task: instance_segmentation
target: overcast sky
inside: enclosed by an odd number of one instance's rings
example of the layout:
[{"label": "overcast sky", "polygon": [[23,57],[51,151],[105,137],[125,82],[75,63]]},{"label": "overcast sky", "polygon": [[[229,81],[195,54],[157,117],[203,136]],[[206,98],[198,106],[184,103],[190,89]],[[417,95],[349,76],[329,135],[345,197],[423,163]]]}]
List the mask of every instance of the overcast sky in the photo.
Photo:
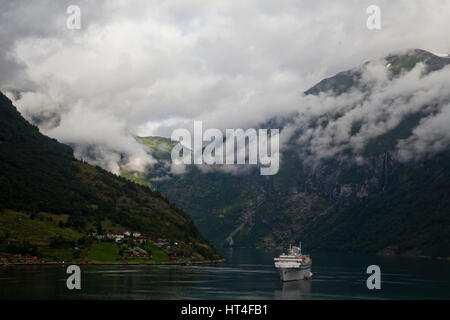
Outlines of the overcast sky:
[{"label": "overcast sky", "polygon": [[[103,146],[100,154],[128,153],[133,156],[137,166],[149,163],[151,159],[142,160],[143,151],[131,135],[158,135],[169,136],[174,128],[187,125],[193,120],[202,120],[207,127],[228,128],[251,127],[274,116],[297,110],[301,101],[301,93],[325,77],[359,65],[366,61],[385,56],[389,52],[410,48],[420,48],[437,53],[449,53],[450,1],[444,0],[363,1],[359,0],[321,1],[212,0],[128,1],[64,1],[56,0],[12,1],[0,0],[0,89],[4,92],[19,90],[22,94],[15,104],[27,119],[40,118],[43,132],[66,143]],[[366,28],[366,8],[373,3],[381,8],[382,30],[371,31]],[[69,30],[66,26],[68,5],[78,5],[81,9],[81,30]],[[118,169],[102,163],[112,171]]]}]

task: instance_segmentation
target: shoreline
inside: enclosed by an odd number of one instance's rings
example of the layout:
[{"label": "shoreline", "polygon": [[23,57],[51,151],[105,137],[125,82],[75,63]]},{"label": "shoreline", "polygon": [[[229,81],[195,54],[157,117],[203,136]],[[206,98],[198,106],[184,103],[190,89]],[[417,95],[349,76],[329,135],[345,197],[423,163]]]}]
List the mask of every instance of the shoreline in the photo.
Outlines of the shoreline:
[{"label": "shoreline", "polygon": [[216,260],[194,261],[182,261],[176,262],[178,261],[156,262],[78,262],[80,263],[72,262],[48,262],[38,263],[40,262],[34,263],[30,262],[14,263],[0,263],[0,266],[4,267],[13,266],[36,266],[43,265],[41,266],[59,265],[63,266],[68,265],[77,265],[81,266],[92,265],[182,265],[186,266],[199,265],[211,265],[218,264],[222,263],[226,261],[225,259],[220,259]]},{"label": "shoreline", "polygon": [[[435,260],[444,261],[450,261],[450,256],[446,257],[438,256],[433,256],[416,254],[406,253],[395,253],[387,251],[369,252],[355,251],[337,250],[317,249],[313,249],[311,254],[314,254],[314,251],[325,253],[329,252],[330,253],[337,253],[356,254],[376,256],[385,257],[409,258],[418,259]],[[225,249],[254,249],[266,251],[280,251],[284,250],[284,247],[254,247],[256,248],[248,247],[225,247]]]},{"label": "shoreline", "polygon": [[383,257],[394,257],[409,258],[422,259],[431,260],[450,261],[450,257],[436,257],[424,255],[417,255],[403,254],[399,254],[381,253],[376,253],[374,254]]}]

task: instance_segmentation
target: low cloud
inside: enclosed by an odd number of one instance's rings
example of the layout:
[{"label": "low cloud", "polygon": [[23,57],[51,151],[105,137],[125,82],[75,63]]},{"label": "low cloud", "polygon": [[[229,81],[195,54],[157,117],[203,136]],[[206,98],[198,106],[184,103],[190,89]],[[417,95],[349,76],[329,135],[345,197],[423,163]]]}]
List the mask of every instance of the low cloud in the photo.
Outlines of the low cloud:
[{"label": "low cloud", "polygon": [[419,126],[413,131],[413,135],[407,139],[400,141],[398,145],[398,149],[400,157],[403,161],[418,160],[427,155],[432,155],[446,149],[450,146],[450,104],[445,104],[435,115],[431,115],[422,120]]},{"label": "low cloud", "polygon": [[[277,1],[193,0],[155,1],[137,0],[130,4],[123,1],[76,1],[82,11],[82,30],[67,30],[66,25],[66,8],[74,3],[69,0],[18,0],[0,2],[0,89],[7,92],[25,117],[39,126],[46,134],[74,146],[77,156],[116,172],[123,160],[137,171],[153,162],[143,146],[133,140],[134,135],[159,135],[168,137],[174,129],[196,120],[202,120],[208,128],[249,128],[277,116],[284,116],[300,110],[307,115],[317,116],[336,105],[342,110],[348,107],[347,101],[358,101],[360,93],[350,93],[344,97],[303,97],[302,92],[324,78],[400,48],[424,48],[436,52],[450,52],[446,31],[450,28],[450,2],[445,0],[427,1],[377,1],[382,11],[382,30],[373,32],[366,29],[366,9],[372,2],[359,0]],[[368,138],[394,125],[398,115],[393,114],[390,121],[374,121],[385,112],[377,109],[377,99],[384,98],[381,93],[372,97],[373,118],[360,116],[369,109],[364,103],[325,130],[311,129],[298,118],[297,125],[305,129],[302,142],[314,138],[308,149],[313,156],[321,158],[339,152],[350,138],[352,148],[360,149]],[[366,120],[357,136],[351,139],[345,129],[346,125],[359,118]],[[383,70],[375,68],[366,72],[367,80],[382,85]],[[318,109],[305,110],[308,104]]]},{"label": "low cloud", "polygon": [[371,141],[393,130],[407,117],[419,114],[422,119],[414,129],[410,137],[399,141],[395,149],[402,161],[416,160],[441,151],[450,146],[449,134],[450,118],[449,114],[450,88],[450,65],[439,71],[426,74],[425,65],[419,62],[411,71],[391,79],[387,61],[381,60],[365,65],[362,69],[361,83],[349,92],[337,95],[332,92],[321,93],[317,96],[311,95],[303,96],[299,112],[294,121],[284,128],[281,135],[284,144],[283,148],[289,147],[290,142],[301,146],[302,159],[311,165],[332,157],[350,155],[355,159],[360,159],[364,150]]},{"label": "low cloud", "polygon": [[[96,113],[90,109],[86,109],[80,104],[71,109],[62,119],[59,125],[44,132],[50,136],[57,136],[61,141],[74,146],[75,156],[94,164],[99,165],[114,173],[118,174],[120,170],[120,166],[136,171],[143,172],[148,166],[152,165],[156,162],[146,149],[146,147],[136,141],[135,137],[130,134],[125,122],[112,115],[106,115],[103,113]],[[72,130],[81,126],[83,130]]]}]

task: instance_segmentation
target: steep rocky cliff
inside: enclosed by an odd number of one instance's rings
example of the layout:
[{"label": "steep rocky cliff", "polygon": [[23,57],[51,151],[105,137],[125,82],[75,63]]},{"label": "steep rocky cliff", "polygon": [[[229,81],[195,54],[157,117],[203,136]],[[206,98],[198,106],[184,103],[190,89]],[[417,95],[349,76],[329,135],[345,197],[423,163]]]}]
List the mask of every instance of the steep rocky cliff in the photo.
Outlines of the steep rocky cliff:
[{"label": "steep rocky cliff", "polygon": [[[189,213],[207,238],[219,245],[270,247],[279,246],[302,239],[308,247],[402,254],[450,256],[449,237],[450,219],[448,213],[450,171],[448,167],[449,159],[447,145],[435,153],[416,158],[413,154],[405,161],[405,153],[399,152],[399,144],[409,140],[422,120],[439,112],[448,99],[449,88],[435,98],[421,98],[419,105],[409,108],[414,97],[402,89],[415,76],[418,82],[430,80],[422,78],[446,67],[450,62],[449,58],[441,58],[422,50],[413,50],[405,53],[390,55],[374,68],[367,64],[324,80],[306,92],[306,97],[317,97],[323,105],[331,99],[336,105],[323,112],[312,112],[315,116],[304,119],[302,113],[269,121],[262,128],[278,126],[283,131],[292,128],[283,149],[280,170],[276,176],[260,176],[257,169],[245,174],[235,175],[216,170],[205,171],[192,165],[183,176],[172,174],[169,170],[170,148],[159,148],[158,143],[164,142],[165,147],[173,145],[168,139],[147,137],[141,141],[151,147],[161,162],[142,177]],[[368,111],[378,115],[386,110],[403,110],[396,123],[367,138],[367,133],[357,135],[367,128],[367,123],[356,120],[352,123],[340,125],[350,132],[348,139],[351,143],[341,146],[335,137],[341,133],[334,129],[345,115],[359,111],[369,99],[374,106]],[[317,144],[308,134],[315,132],[317,141],[331,131],[332,142],[322,151],[323,157],[317,150]],[[375,78],[386,67],[387,79],[379,81]],[[384,93],[392,90],[389,96]],[[358,146],[351,150],[352,144]],[[397,114],[385,115],[393,117]]]}]

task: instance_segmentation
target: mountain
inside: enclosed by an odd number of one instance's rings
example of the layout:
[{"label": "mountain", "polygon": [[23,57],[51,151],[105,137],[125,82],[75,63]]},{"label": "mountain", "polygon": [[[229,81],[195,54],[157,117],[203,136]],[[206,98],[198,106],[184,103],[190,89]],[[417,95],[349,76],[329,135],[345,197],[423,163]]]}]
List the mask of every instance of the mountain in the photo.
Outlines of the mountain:
[{"label": "mountain", "polygon": [[[170,140],[159,137],[140,138],[141,142],[150,147],[159,163],[143,175],[127,172],[133,179],[145,181],[189,213],[207,238],[217,245],[263,247],[277,247],[301,240],[309,248],[420,256],[450,257],[450,217],[449,213],[450,191],[450,154],[448,146],[418,159],[404,160],[398,150],[399,146],[411,142],[419,125],[439,113],[443,105],[448,104],[449,87],[435,97],[420,94],[420,84],[429,84],[433,93],[434,84],[442,80],[439,72],[450,64],[450,59],[436,56],[424,50],[411,50],[389,55],[376,64],[368,62],[361,66],[324,80],[305,92],[306,101],[319,101],[323,104],[311,108],[311,116],[298,114],[272,119],[260,128],[294,128],[282,152],[281,170],[274,176],[260,176],[257,170],[238,175],[216,170],[205,171],[195,166],[190,166],[185,174],[175,174],[170,171],[170,150],[173,144]],[[337,141],[342,132],[336,129],[340,121],[346,120],[350,114],[357,120],[339,127],[350,131],[347,144]],[[364,117],[365,112],[380,118],[371,127],[357,117]],[[397,121],[380,131],[390,118],[397,117]],[[325,137],[332,141],[324,147],[319,144]],[[322,112],[319,108],[328,102],[329,108]],[[418,153],[427,146],[421,143],[421,149],[414,149]]]},{"label": "mountain", "polygon": [[197,260],[217,259],[218,255],[202,236],[189,216],[159,193],[108,172],[98,167],[94,167],[75,159],[71,148],[41,134],[38,128],[25,121],[7,97],[0,93],[0,252],[19,253],[34,253],[44,257],[53,249],[67,249],[73,250],[76,245],[89,253],[91,240],[87,235],[93,232],[109,232],[125,230],[137,231],[155,241],[159,238],[182,242]]}]

